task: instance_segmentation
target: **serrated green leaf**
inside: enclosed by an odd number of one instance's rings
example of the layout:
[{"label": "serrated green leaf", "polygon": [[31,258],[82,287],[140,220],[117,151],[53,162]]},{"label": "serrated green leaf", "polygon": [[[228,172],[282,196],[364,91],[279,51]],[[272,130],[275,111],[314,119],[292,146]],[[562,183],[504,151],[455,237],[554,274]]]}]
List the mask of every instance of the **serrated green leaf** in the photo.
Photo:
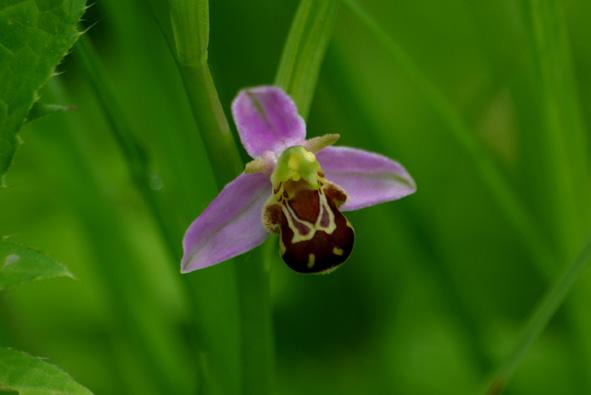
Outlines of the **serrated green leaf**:
[{"label": "serrated green leaf", "polygon": [[59,368],[46,362],[39,358],[8,348],[0,348],[0,391],[15,391],[21,395],[87,395],[92,393],[87,389],[73,380],[73,378]]},{"label": "serrated green leaf", "polygon": [[59,112],[67,112],[75,110],[76,107],[72,105],[54,104],[49,104],[40,102],[36,102],[31,109],[27,115],[26,122],[29,122],[48,115]]},{"label": "serrated green leaf", "polygon": [[17,145],[16,135],[23,124],[37,96],[37,92],[50,78],[56,66],[66,54],[78,37],[77,25],[85,8],[85,0],[0,0],[0,177],[5,174],[9,167]]},{"label": "serrated green leaf", "polygon": [[20,284],[42,279],[46,279],[60,277],[73,277],[65,266],[35,250],[7,241],[0,241],[0,290],[14,287]]}]

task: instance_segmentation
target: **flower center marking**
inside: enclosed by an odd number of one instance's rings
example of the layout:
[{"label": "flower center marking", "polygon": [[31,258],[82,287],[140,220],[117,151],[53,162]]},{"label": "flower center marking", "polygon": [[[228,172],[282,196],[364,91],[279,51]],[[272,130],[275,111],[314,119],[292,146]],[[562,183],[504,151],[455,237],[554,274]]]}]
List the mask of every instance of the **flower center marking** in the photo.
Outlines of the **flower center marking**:
[{"label": "flower center marking", "polygon": [[314,154],[301,146],[287,148],[278,160],[276,168],[271,177],[273,184],[273,193],[265,207],[263,221],[268,229],[280,233],[280,252],[285,262],[294,270],[305,273],[325,273],[332,270],[347,259],[353,246],[354,232],[349,222],[340,212],[337,207],[346,201],[346,194],[336,186],[325,179],[321,168]]}]

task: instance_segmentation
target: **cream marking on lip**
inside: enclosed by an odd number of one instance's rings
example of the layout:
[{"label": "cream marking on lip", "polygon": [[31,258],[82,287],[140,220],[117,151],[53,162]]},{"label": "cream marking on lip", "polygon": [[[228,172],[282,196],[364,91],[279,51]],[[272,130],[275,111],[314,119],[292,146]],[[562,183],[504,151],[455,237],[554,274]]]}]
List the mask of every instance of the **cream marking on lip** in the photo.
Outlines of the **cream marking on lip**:
[{"label": "cream marking on lip", "polygon": [[[313,239],[317,231],[323,231],[331,235],[337,227],[334,214],[331,209],[324,193],[319,189],[320,208],[318,216],[314,224],[299,218],[290,206],[285,201],[282,205],[282,210],[288,222],[288,225],[293,232],[292,244]],[[306,234],[304,235],[300,233],[295,225],[296,221],[311,230]],[[324,212],[328,213],[329,220],[328,221],[328,226],[322,226],[321,222],[323,217]]]}]

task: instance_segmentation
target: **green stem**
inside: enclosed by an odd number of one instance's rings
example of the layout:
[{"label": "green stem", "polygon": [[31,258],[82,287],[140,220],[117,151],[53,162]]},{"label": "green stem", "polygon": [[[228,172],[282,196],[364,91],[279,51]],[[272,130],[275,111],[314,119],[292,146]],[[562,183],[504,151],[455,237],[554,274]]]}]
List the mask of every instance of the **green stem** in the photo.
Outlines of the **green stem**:
[{"label": "green stem", "polygon": [[591,240],[589,240],[581,251],[576,259],[569,265],[564,273],[548,291],[538,306],[534,311],[524,329],[523,334],[513,350],[499,370],[486,393],[488,395],[497,395],[502,392],[507,382],[532,345],[539,337],[543,332],[550,320],[562,304],[582,270],[591,259]]},{"label": "green stem", "polygon": [[[556,249],[566,263],[571,260],[587,231],[590,221],[588,175],[587,140],[579,108],[575,74],[572,66],[565,15],[561,2],[554,0],[522,0],[524,23],[528,34],[531,64],[531,82],[532,100],[540,125],[530,133],[535,135],[537,145],[528,159],[533,163],[530,172],[545,174],[543,178],[533,177],[537,191],[544,191],[535,195],[543,207],[554,215],[544,217]],[[581,392],[588,393],[591,389],[591,381],[587,372],[591,364],[591,344],[587,339],[591,327],[587,317],[588,305],[579,301],[589,298],[589,277],[583,277],[584,284],[578,289],[579,297],[571,299],[566,312],[573,321],[573,341],[576,345],[577,368],[582,372],[580,381],[577,385]]]},{"label": "green stem", "polygon": [[241,316],[242,344],[242,383],[244,395],[253,394],[272,394],[274,370],[274,350],[272,325],[270,287],[270,277],[274,238],[270,238],[259,250],[259,253],[246,254],[236,260],[236,269],[239,279],[244,279],[249,281],[238,281],[239,301]]},{"label": "green stem", "polygon": [[243,169],[243,164],[240,155],[233,138],[211,75],[209,68],[206,64],[188,65],[179,62],[179,68],[192,112],[194,118],[205,146],[208,158],[212,166],[214,175],[220,188],[237,176]]},{"label": "green stem", "polygon": [[547,279],[551,279],[556,270],[552,258],[552,253],[545,244],[528,212],[503,177],[495,165],[489,154],[476,139],[460,116],[441,92],[429,80],[406,53],[383,29],[375,20],[356,0],[342,0],[354,14],[389,52],[401,69],[414,83],[431,105],[433,109],[447,125],[443,130],[450,132],[452,138],[466,151],[486,185],[506,217],[523,237],[537,270]]},{"label": "green stem", "polygon": [[[524,0],[524,15],[533,63],[533,77],[532,88],[541,124],[535,134],[541,145],[537,158],[536,169],[544,173],[543,186],[545,193],[543,199],[549,201],[551,212],[555,213],[549,220],[558,249],[569,261],[583,237],[589,222],[589,186],[582,180],[588,180],[587,143],[579,107],[574,74],[572,68],[564,13],[560,2],[555,0]],[[554,185],[549,190],[546,185]]]},{"label": "green stem", "polygon": [[[209,28],[208,4],[207,0],[195,1],[176,0],[171,2],[171,26],[174,40],[175,56],[195,121],[202,137],[219,188],[238,175],[243,169],[239,151],[235,144],[207,63],[207,52]],[[241,383],[240,387],[243,394],[257,394],[264,395],[272,393],[273,360],[273,343],[269,283],[269,271],[265,264],[266,260],[257,252],[245,255],[233,268],[236,274],[240,323]],[[218,372],[218,381],[223,379],[223,372]]]}]

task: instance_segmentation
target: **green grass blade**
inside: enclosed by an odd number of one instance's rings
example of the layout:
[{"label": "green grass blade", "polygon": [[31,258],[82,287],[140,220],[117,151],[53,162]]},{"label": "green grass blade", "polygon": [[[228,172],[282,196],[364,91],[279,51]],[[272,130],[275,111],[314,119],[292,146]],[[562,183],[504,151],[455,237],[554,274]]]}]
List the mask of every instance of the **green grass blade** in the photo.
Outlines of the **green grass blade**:
[{"label": "green grass blade", "polygon": [[[228,267],[236,274],[236,284],[238,292],[236,300],[240,317],[239,328],[239,350],[227,349],[227,340],[215,336],[220,327],[209,326],[209,340],[218,338],[219,345],[212,344],[209,355],[215,365],[210,367],[213,385],[227,388],[223,393],[263,394],[272,394],[273,351],[269,277],[269,270],[261,256],[260,249],[236,260],[236,265]],[[208,1],[188,1],[180,0],[171,2],[171,25],[173,33],[175,55],[194,118],[203,140],[219,188],[242,172],[243,166],[239,151],[235,144],[207,63],[209,31]],[[237,355],[240,366],[239,376],[234,379],[228,377],[228,368],[223,367],[227,359],[235,359]],[[200,273],[192,273],[192,278],[198,278]]]},{"label": "green grass blade", "polygon": [[54,0],[37,4],[33,2],[1,2],[0,7],[0,88],[0,159],[0,178],[4,175],[9,167],[17,145],[17,133],[25,121],[28,113],[37,97],[38,90],[48,81],[57,65],[78,38],[77,24],[85,8],[85,0]]},{"label": "green grass blade", "polygon": [[334,29],[339,2],[335,0],[302,0],[299,6],[292,24],[277,72],[275,83],[285,89],[295,101],[299,112],[305,119],[308,115],[319,73],[326,50]]},{"label": "green grass blade", "polygon": [[[138,368],[147,375],[146,379],[161,393],[187,394],[193,392],[195,381],[192,367],[176,331],[175,323],[164,319],[167,315],[157,299],[157,294],[145,276],[146,264],[134,248],[125,217],[118,213],[106,186],[101,181],[92,167],[91,154],[87,153],[88,136],[78,131],[85,130],[86,125],[77,123],[75,117],[54,117],[56,128],[61,133],[48,136],[43,134],[39,136],[46,148],[43,152],[58,177],[64,198],[79,218],[83,218],[82,228],[90,242],[88,246],[94,257],[92,261],[98,280],[105,289],[105,296],[118,332],[132,348],[138,362]],[[58,80],[50,82],[51,92],[59,102],[67,98]]]},{"label": "green grass blade", "polygon": [[522,335],[510,354],[499,370],[486,393],[488,395],[496,395],[501,393],[505,387],[508,381],[530,348],[543,332],[549,322],[564,301],[580,273],[586,266],[591,259],[591,240],[589,240],[577,257],[568,267],[564,273],[548,291],[541,301],[538,307],[534,311],[523,331]]},{"label": "green grass blade", "polygon": [[22,395],[62,394],[75,395],[91,395],[92,393],[86,388],[74,381],[72,377],[55,366],[46,362],[43,360],[9,348],[0,348],[0,391],[15,391]]},{"label": "green grass blade", "polygon": [[[566,18],[561,1],[553,0],[523,0],[521,4],[528,41],[532,72],[530,84],[534,111],[539,123],[535,129],[527,132],[535,136],[535,148],[527,159],[531,164],[530,173],[541,172],[545,177],[533,177],[536,197],[551,215],[544,216],[553,244],[565,262],[570,261],[588,229],[591,219],[589,205],[590,198],[589,179],[588,144],[579,105],[576,78],[571,59]],[[581,392],[591,392],[591,381],[586,373],[591,365],[591,345],[585,338],[591,328],[587,315],[588,305],[579,301],[589,297],[589,278],[585,275],[579,298],[570,299],[567,312],[574,322],[573,343],[577,343],[578,365],[581,372],[578,386]]]},{"label": "green grass blade", "polygon": [[233,137],[208,66],[208,51],[209,29],[208,1],[202,0],[193,1],[185,0],[175,0],[170,2],[171,25],[174,42],[172,46],[175,51],[175,55],[191,108],[192,112],[206,148],[219,188],[224,185],[239,174],[243,169],[241,158]]},{"label": "green grass blade", "polygon": [[271,238],[255,252],[243,256],[236,259],[236,269],[239,279],[245,279],[238,281],[239,303],[241,314],[242,348],[242,366],[243,372],[242,376],[243,394],[254,394],[269,395],[273,393],[274,363],[275,359],[274,354],[273,331],[270,280],[273,246],[276,240]]},{"label": "green grass blade", "polygon": [[[468,300],[461,294],[445,259],[445,252],[438,245],[437,235],[434,235],[428,220],[418,209],[408,207],[402,211],[395,205],[389,205],[390,216],[403,223],[409,241],[403,244],[420,245],[419,253],[427,258],[417,260],[417,264],[425,266],[424,270],[431,273],[438,285],[440,297],[448,307],[461,328],[466,343],[470,344],[469,350],[472,358],[472,365],[483,375],[489,373],[493,365],[492,359],[486,349],[486,345],[482,331],[480,331],[478,318],[470,308]],[[332,92],[338,103],[340,113],[346,114],[346,121],[350,126],[352,130],[361,130],[365,132],[356,134],[355,138],[364,146],[386,147],[386,143],[380,136],[381,125],[371,114],[371,109],[362,95],[358,94],[352,83],[355,78],[355,72],[343,56],[339,47],[335,46],[328,51],[326,62],[326,78]]]},{"label": "green grass blade", "polygon": [[525,24],[528,33],[533,70],[532,85],[541,127],[534,132],[541,145],[536,158],[536,168],[544,173],[543,185],[553,185],[552,189],[544,188],[546,192],[542,199],[549,201],[548,207],[553,213],[550,224],[556,244],[564,256],[570,257],[582,239],[589,223],[589,192],[588,179],[587,140],[582,122],[576,89],[576,84],[571,61],[564,11],[560,2],[555,0],[523,0]]},{"label": "green grass blade", "polygon": [[375,20],[356,0],[342,0],[374,36],[388,51],[392,58],[406,75],[417,87],[435,111],[448,126],[441,129],[449,132],[451,137],[466,151],[485,184],[508,219],[523,237],[536,268],[545,278],[550,279],[557,270],[552,260],[552,253],[544,243],[530,215],[501,174],[490,157],[489,153],[482,147],[461,117],[441,92],[435,87],[406,53],[384,30]]},{"label": "green grass blade", "polygon": [[6,240],[0,240],[0,290],[16,287],[21,284],[43,279],[47,279],[59,277],[74,277],[65,266],[35,250]]}]

